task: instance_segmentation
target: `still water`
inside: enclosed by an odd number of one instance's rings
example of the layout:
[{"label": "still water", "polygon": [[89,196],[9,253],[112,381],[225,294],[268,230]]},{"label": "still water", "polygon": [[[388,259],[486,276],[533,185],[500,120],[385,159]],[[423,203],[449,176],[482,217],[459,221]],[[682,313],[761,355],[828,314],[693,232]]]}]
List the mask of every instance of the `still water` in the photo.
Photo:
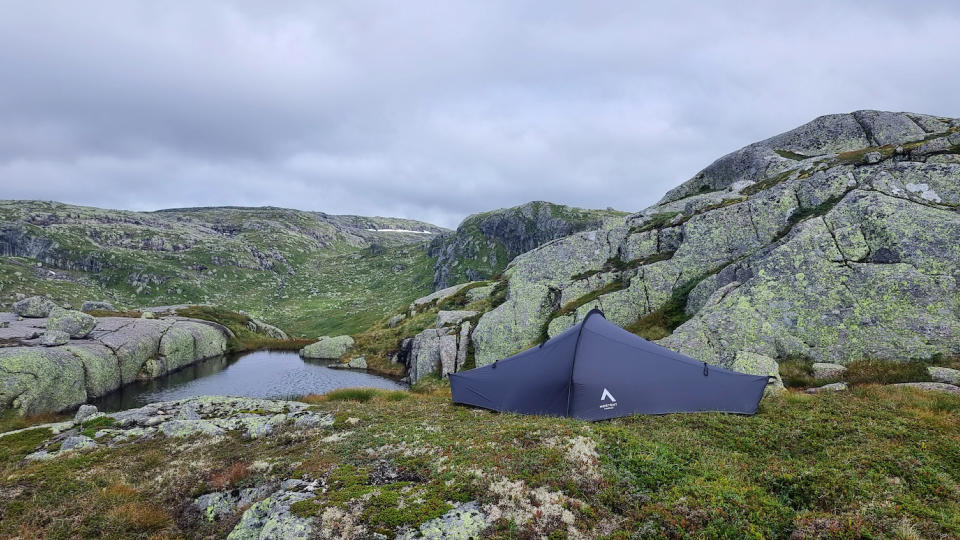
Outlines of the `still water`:
[{"label": "still water", "polygon": [[324,393],[337,388],[354,387],[370,387],[386,389],[403,389],[407,386],[390,379],[362,372],[329,368],[323,363],[302,359],[296,352],[257,351],[236,356],[217,357],[196,363],[183,369],[149,381],[137,381],[93,402],[101,410],[109,412],[142,406],[151,402],[175,400],[202,395],[222,395],[282,399],[314,393]]}]

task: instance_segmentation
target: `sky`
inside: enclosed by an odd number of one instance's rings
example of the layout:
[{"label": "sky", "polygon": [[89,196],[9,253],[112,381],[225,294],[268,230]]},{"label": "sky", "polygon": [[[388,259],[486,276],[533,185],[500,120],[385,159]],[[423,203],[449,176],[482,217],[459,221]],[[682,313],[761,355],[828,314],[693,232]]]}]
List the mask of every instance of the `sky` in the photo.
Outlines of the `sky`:
[{"label": "sky", "polygon": [[4,1],[0,22],[0,198],[55,200],[75,204],[136,210],[217,205],[278,206],[331,213],[407,217],[454,228],[467,214],[542,200],[584,207],[640,211],[720,156],[823,115],[869,108],[960,117],[960,2],[842,2],[593,2],[539,1],[156,2],[135,0],[78,2]]}]

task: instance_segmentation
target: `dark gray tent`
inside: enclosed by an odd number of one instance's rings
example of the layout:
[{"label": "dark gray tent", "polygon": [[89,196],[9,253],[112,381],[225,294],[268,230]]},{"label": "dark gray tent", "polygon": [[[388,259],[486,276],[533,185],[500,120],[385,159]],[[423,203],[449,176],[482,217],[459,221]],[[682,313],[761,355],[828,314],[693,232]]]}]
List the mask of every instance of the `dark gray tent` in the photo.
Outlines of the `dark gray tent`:
[{"label": "dark gray tent", "polygon": [[755,414],[769,377],[749,375],[706,364],[647,341],[607,321],[599,310],[592,310],[580,323],[538,346],[486,366],[450,375],[453,402],[495,410],[520,413],[572,417],[589,420],[599,420],[637,413],[648,414],[707,411]]}]

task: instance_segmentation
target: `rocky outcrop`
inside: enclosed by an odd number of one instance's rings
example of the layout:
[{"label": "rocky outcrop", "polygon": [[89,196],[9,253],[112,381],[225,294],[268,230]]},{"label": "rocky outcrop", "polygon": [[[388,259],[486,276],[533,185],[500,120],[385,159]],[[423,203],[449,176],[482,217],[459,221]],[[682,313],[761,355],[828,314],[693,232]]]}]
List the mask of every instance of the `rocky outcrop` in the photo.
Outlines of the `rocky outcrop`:
[{"label": "rocky outcrop", "polygon": [[322,359],[329,360],[338,359],[346,353],[354,344],[353,338],[349,336],[337,336],[333,337],[327,336],[323,336],[318,339],[318,341],[305,347],[299,351],[301,357],[313,359]]},{"label": "rocky outcrop", "polygon": [[481,317],[473,334],[477,365],[483,365],[532,345],[577,323],[592,307],[600,307],[608,319],[682,353],[714,364],[730,366],[742,350],[776,359],[794,355],[837,364],[864,357],[901,361],[960,354],[960,212],[960,120],[913,114],[861,111],[850,114],[824,116],[799,128],[726,155],[665,196],[657,205],[629,217],[624,223],[564,237],[517,256],[503,273],[508,282],[506,301]]},{"label": "rocky outcrop", "polygon": [[436,373],[443,378],[467,366],[470,355],[472,318],[477,314],[471,311],[439,311],[435,328],[429,328],[410,338],[403,340],[400,349],[393,358],[393,362],[402,364],[406,367],[407,379],[412,385],[428,375]]},{"label": "rocky outcrop", "polygon": [[928,373],[931,379],[936,382],[946,383],[956,385],[960,385],[960,370],[949,368],[932,366],[927,368]]},{"label": "rocky outcrop", "polygon": [[125,318],[96,318],[93,330],[85,333],[85,326],[79,326],[75,333],[86,335],[83,339],[71,338],[69,333],[46,327],[51,320],[65,328],[74,328],[73,323],[62,323],[69,318],[33,319],[18,320],[15,315],[7,313],[0,316],[8,325],[0,330],[0,338],[18,345],[0,348],[0,409],[12,408],[23,414],[33,414],[67,409],[104,395],[138,379],[151,379],[201,360],[225,354],[230,330],[211,322],[172,317],[149,320]]},{"label": "rocky outcrop", "polygon": [[[333,418],[328,414],[311,410],[309,405],[301,402],[220,396],[202,396],[175,401],[153,403],[139,408],[105,414],[85,405],[84,414],[64,422],[40,425],[0,434],[3,437],[31,429],[48,429],[53,436],[28,456],[29,460],[53,459],[74,451],[101,446],[117,446],[134,443],[161,436],[179,438],[195,435],[218,437],[234,432],[247,439],[254,439],[271,435],[282,426],[298,429],[324,428],[333,424]],[[209,518],[216,518],[225,501],[215,496],[196,499],[208,501]]]},{"label": "rocky outcrop", "polygon": [[606,222],[621,220],[624,213],[608,210],[592,210],[577,208],[540,201],[535,201],[520,206],[472,215],[465,219],[454,233],[447,233],[432,240],[429,251],[430,257],[436,257],[434,272],[434,285],[438,290],[457,283],[487,279],[501,272],[514,257],[548,242],[580,231],[599,228]]}]

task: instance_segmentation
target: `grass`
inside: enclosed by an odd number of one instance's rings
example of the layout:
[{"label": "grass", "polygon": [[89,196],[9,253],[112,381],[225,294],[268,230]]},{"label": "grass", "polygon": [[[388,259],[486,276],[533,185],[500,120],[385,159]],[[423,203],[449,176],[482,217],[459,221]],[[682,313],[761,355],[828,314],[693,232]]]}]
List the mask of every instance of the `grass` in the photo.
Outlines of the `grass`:
[{"label": "grass", "polygon": [[659,308],[641,317],[634,323],[626,327],[627,330],[648,340],[654,340],[661,339],[669,335],[678,327],[693,316],[686,313],[686,306],[689,295],[697,284],[698,284],[710,273],[689,280],[674,288],[669,299]]},{"label": "grass", "polygon": [[[443,513],[454,502],[472,500],[500,513],[485,538],[579,537],[625,540],[629,538],[895,538],[909,532],[920,538],[960,537],[960,403],[960,396],[870,385],[856,386],[848,393],[813,396],[790,390],[762,401],[757,416],[706,413],[626,417],[594,424],[568,419],[493,413],[451,404],[448,384],[434,379],[418,393],[374,391],[369,399],[304,398],[314,407],[332,414],[336,424],[322,429],[285,428],[268,437],[245,441],[232,432],[221,439],[158,439],[76,453],[45,462],[21,462],[48,434],[40,430],[0,444],[6,459],[0,462],[0,537],[225,537],[239,515],[208,524],[187,504],[193,497],[220,489],[238,489],[300,477],[324,479],[326,488],[292,509],[296,515],[316,517],[333,508],[371,532],[394,536],[401,527],[414,526]],[[558,516],[565,511],[572,517],[571,531]],[[395,472],[391,480],[382,480],[383,467]]]},{"label": "grass", "polygon": [[779,371],[785,386],[792,388],[805,388],[843,381],[851,385],[892,384],[910,382],[922,382],[931,380],[927,370],[928,366],[936,366],[960,369],[960,357],[938,357],[926,360],[915,359],[902,362],[893,362],[875,359],[857,359],[846,365],[847,369],[842,376],[831,378],[816,378],[813,374],[813,360],[808,357],[792,355],[779,361]]},{"label": "grass", "polygon": [[19,412],[11,408],[0,412],[0,433],[26,428],[34,425],[64,421],[72,417],[72,414],[47,413],[35,415],[23,416],[18,413]]},{"label": "grass", "polygon": [[175,312],[180,316],[187,317],[215,322],[229,328],[234,335],[228,342],[228,351],[233,352],[240,352],[254,350],[298,350],[316,341],[312,339],[279,339],[251,331],[247,325],[251,321],[250,317],[219,306],[198,305],[179,309]]},{"label": "grass", "polygon": [[651,230],[662,228],[666,226],[677,216],[682,213],[678,211],[673,211],[669,212],[665,212],[655,213],[650,216],[650,221],[638,227],[632,228],[630,232],[635,233],[645,232]]}]

